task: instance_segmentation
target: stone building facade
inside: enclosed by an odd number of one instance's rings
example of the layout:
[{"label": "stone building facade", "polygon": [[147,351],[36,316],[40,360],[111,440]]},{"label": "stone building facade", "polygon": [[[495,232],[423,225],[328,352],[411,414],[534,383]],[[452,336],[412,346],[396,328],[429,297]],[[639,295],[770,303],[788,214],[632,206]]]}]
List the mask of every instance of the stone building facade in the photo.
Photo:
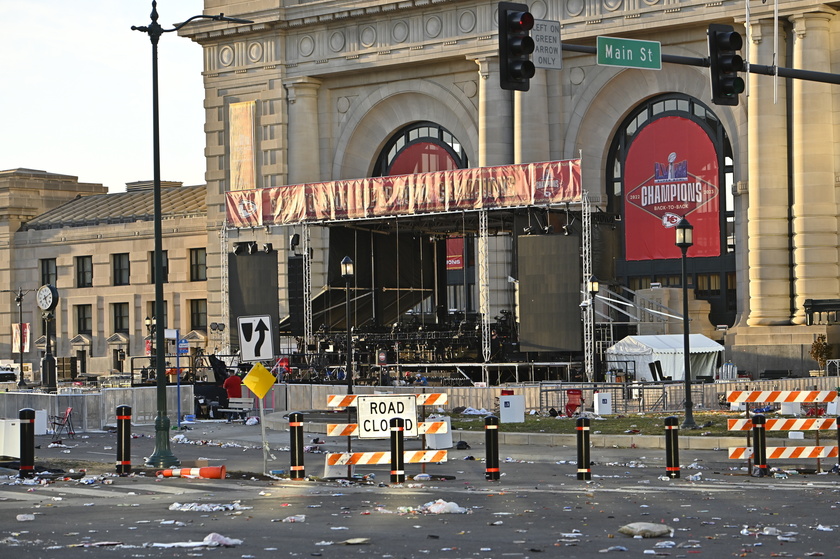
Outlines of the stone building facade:
[{"label": "stone building facade", "polygon": [[[199,287],[206,297],[207,315],[229,325],[228,256],[235,242],[273,243],[278,252],[278,315],[288,315],[286,261],[291,254],[288,239],[301,229],[294,226],[225,228],[226,192],[367,177],[388,172],[380,165],[398,132],[419,123],[444,128],[471,167],[581,158],[584,187],[597,210],[618,217],[595,266],[602,282],[643,289],[661,281],[672,286],[679,269],[678,258],[629,262],[625,257],[623,158],[638,129],[665,114],[701,122],[715,143],[721,170],[720,256],[689,259],[694,293],[711,301],[711,324],[726,325],[727,357],[746,370],[789,369],[802,373],[814,367],[806,352],[816,334],[827,333],[831,341],[840,342],[833,323],[806,324],[805,301],[839,299],[837,186],[840,152],[836,146],[838,93],[832,85],[751,74],[747,92],[736,107],[713,105],[707,68],[666,63],[660,71],[598,66],[592,54],[563,52],[563,70],[538,70],[527,93],[503,91],[498,84],[496,2],[461,0],[360,1],[206,0],[204,13],[248,18],[252,24],[197,21],[178,32],[205,49],[206,214],[169,229],[168,237],[184,249],[206,246],[207,281]],[[660,41],[663,53],[701,58],[707,56],[706,30],[710,23],[731,24],[745,36],[744,57],[756,63],[813,70],[832,73],[840,67],[836,46],[840,31],[833,4],[780,0],[780,26],[774,27],[772,3],[751,2],[748,23],[744,3],[661,0],[534,0],[529,7],[535,18],[560,21],[563,43],[593,46],[598,35]],[[493,313],[509,305],[515,234],[491,238],[490,294]],[[329,229],[313,227],[312,232],[312,292],[328,284]],[[170,254],[178,287],[186,290],[171,303],[173,315],[183,315],[193,286],[186,279],[186,256]],[[132,310],[131,333],[141,335],[146,296],[130,288],[125,294]],[[126,223],[115,243],[148,242],[149,235]],[[14,232],[13,245],[34,242],[35,231]],[[131,261],[141,267],[149,247],[136,246]],[[140,284],[149,278],[147,271],[136,273]],[[9,271],[12,287],[22,280]],[[72,327],[59,334],[73,339]]]}]

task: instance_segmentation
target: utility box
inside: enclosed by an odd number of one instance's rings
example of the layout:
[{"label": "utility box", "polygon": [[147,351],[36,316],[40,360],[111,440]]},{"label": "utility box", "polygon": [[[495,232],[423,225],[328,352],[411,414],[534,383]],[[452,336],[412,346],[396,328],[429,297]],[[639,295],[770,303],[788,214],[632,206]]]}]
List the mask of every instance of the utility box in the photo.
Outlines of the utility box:
[{"label": "utility box", "polygon": [[801,403],[795,402],[781,402],[780,407],[780,415],[793,415],[797,416],[802,414]]},{"label": "utility box", "polygon": [[46,435],[47,433],[48,421],[47,410],[35,410],[34,435]]},{"label": "utility box", "polygon": [[424,420],[428,422],[444,422],[446,425],[446,433],[427,434],[425,435],[426,447],[430,449],[447,449],[453,447],[453,442],[451,430],[451,418],[448,416],[439,416],[431,415]]},{"label": "utility box", "polygon": [[524,423],[525,409],[525,395],[505,395],[499,397],[499,402],[500,414],[499,419],[501,423]]},{"label": "utility box", "polygon": [[596,392],[593,397],[594,399],[594,413],[598,415],[612,415],[612,394],[608,392]]},{"label": "utility box", "polygon": [[20,419],[0,419],[0,456],[4,456],[14,458],[20,458]]}]

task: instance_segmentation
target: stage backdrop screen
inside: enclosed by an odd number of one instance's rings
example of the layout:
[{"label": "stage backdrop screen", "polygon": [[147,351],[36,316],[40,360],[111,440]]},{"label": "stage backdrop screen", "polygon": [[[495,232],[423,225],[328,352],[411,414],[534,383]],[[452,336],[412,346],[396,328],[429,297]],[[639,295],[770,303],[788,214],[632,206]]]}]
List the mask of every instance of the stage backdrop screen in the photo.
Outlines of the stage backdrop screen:
[{"label": "stage backdrop screen", "polygon": [[703,127],[689,119],[673,116],[654,120],[637,133],[629,149],[625,162],[624,180],[625,198],[625,256],[627,261],[680,258],[682,252],[675,245],[675,227],[684,215],[694,228],[694,244],[686,254],[691,257],[719,257],[721,250],[720,223],[719,169],[715,146]]},{"label": "stage backdrop screen", "polygon": [[520,349],[524,352],[582,352],[582,332],[580,303],[581,267],[579,255],[580,238],[575,235],[526,235],[518,237],[518,261],[520,306],[519,310],[520,326]]},{"label": "stage backdrop screen", "polygon": [[[278,280],[278,255],[276,251],[265,253],[261,251],[254,254],[228,254],[229,264],[230,314],[231,328],[236,328],[239,316],[270,316],[274,348],[280,348],[278,331],[279,321]],[[238,348],[239,338],[236,334],[233,339]]]}]

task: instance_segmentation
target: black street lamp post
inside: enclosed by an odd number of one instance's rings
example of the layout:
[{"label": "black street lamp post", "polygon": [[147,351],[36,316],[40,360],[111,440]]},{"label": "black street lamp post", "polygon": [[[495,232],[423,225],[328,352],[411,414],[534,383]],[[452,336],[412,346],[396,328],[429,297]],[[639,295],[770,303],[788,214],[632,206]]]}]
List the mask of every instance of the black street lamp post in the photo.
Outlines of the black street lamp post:
[{"label": "black street lamp post", "polygon": [[587,310],[591,321],[590,325],[592,334],[592,346],[591,365],[593,370],[591,372],[592,380],[599,381],[599,376],[598,372],[599,368],[598,355],[597,347],[595,345],[597,338],[595,330],[596,319],[595,306],[595,301],[600,289],[600,283],[596,276],[592,275],[587,281],[587,289],[590,296],[590,304]]},{"label": "black street lamp post", "polygon": [[347,394],[353,394],[352,348],[351,309],[351,283],[354,276],[354,265],[353,261],[349,256],[345,256],[341,262],[341,274],[346,283],[346,302],[345,306],[346,316],[346,371],[345,371],[348,390]]},{"label": "black street lamp post", "polygon": [[149,338],[150,344],[150,368],[155,368],[156,358],[155,346],[156,322],[156,318],[154,317],[150,318],[147,316],[144,321],[144,323],[147,329],[147,334]]},{"label": "black street lamp post", "polygon": [[17,291],[9,290],[2,290],[1,292],[15,293],[15,301],[18,308],[18,330],[18,346],[17,348],[19,356],[19,370],[17,387],[21,389],[27,387],[24,377],[24,357],[23,353],[24,347],[24,333],[23,312],[22,305],[24,296],[33,290],[23,290],[19,287]]},{"label": "black street lamp post", "polygon": [[[346,362],[345,373],[347,384],[347,394],[353,394],[352,350],[351,308],[351,283],[354,276],[354,265],[353,261],[349,256],[345,256],[340,263],[342,276],[346,281],[345,306],[346,332]],[[347,450],[348,454],[352,454],[352,437],[348,436],[347,441]],[[353,469],[352,465],[348,464],[347,473],[348,479],[352,479],[352,475]],[[352,419],[350,413],[352,408],[348,405],[348,423],[352,423]]]},{"label": "black street lamp post", "polygon": [[[157,1],[152,1],[151,23],[147,26],[132,26],[130,29],[148,33],[152,46],[152,116],[153,138],[153,186],[154,208],[154,252],[155,316],[165,316],[163,305],[163,275],[162,226],[160,155],[159,106],[158,99],[158,59],[157,46],[162,33],[177,31],[196,19],[205,19],[238,23],[254,23],[249,20],[227,17],[222,14],[214,16],[196,15],[170,29],[164,29],[158,22]],[[165,355],[159,355],[165,350],[164,325],[155,329],[155,362],[157,397],[157,414],[155,422],[156,441],[154,453],[148,457],[146,464],[153,467],[169,467],[179,465],[179,461],[171,452],[169,442],[170,421],[167,414],[166,395]]]},{"label": "black street lamp post", "polygon": [[690,348],[689,335],[690,331],[687,277],[686,268],[686,259],[687,251],[693,244],[693,228],[684,215],[676,227],[675,245],[681,249],[681,278],[683,294],[683,336],[684,368],[685,408],[685,418],[680,429],[697,429],[693,414],[692,389],[690,362]]}]

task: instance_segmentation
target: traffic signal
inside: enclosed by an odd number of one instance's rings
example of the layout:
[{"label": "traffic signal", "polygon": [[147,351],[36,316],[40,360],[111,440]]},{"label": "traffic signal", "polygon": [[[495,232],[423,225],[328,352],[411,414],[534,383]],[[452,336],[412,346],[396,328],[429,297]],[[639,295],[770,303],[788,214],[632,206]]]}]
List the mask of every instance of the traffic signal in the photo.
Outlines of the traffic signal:
[{"label": "traffic signal", "polygon": [[708,42],[712,96],[712,102],[719,105],[737,106],[739,102],[739,94],[743,92],[745,88],[744,80],[738,74],[744,67],[744,62],[741,56],[735,52],[742,48],[743,42],[742,36],[730,25],[710,24],[708,30]]},{"label": "traffic signal", "polygon": [[502,89],[525,91],[529,91],[529,80],[535,75],[535,67],[529,56],[534,52],[535,44],[529,33],[534,25],[534,17],[528,10],[528,6],[524,4],[505,2],[499,2],[499,47],[500,69],[500,83]]}]

